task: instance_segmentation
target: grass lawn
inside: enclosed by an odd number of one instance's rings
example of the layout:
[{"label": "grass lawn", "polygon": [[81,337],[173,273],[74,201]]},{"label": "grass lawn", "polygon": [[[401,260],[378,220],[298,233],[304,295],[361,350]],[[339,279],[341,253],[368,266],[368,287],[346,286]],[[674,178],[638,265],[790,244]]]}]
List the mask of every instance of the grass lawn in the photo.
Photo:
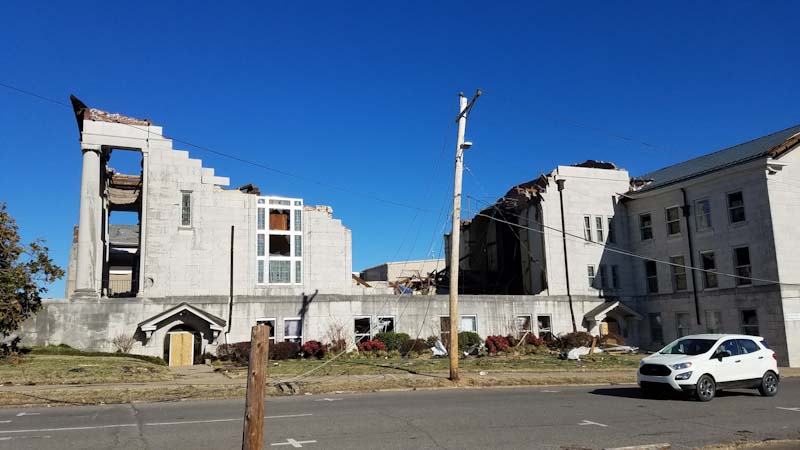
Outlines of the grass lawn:
[{"label": "grass lawn", "polygon": [[[493,372],[578,372],[624,370],[630,369],[635,372],[643,355],[596,355],[590,358],[584,357],[582,361],[559,360],[554,354],[545,355],[499,356],[461,359],[459,366],[462,373]],[[352,359],[344,356],[313,372],[313,376],[336,375],[370,375],[411,373],[426,374],[443,374],[449,371],[449,360],[445,358],[413,359]],[[296,359],[292,360],[270,361],[268,371],[270,377],[300,375],[320,365],[327,360],[311,360]],[[226,365],[218,362],[218,366],[222,371],[227,370],[226,375],[233,378],[245,377],[246,368]]]},{"label": "grass lawn", "polygon": [[0,362],[0,384],[86,384],[164,381],[173,379],[173,375],[166,366],[156,364],[138,359],[120,356],[45,355],[32,353],[25,356],[19,364],[11,364],[4,362]]}]

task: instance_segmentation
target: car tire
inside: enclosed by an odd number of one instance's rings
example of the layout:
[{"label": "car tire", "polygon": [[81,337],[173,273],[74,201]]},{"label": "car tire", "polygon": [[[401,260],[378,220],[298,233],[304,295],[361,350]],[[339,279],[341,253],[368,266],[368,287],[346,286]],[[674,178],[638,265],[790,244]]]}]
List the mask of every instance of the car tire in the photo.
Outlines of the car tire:
[{"label": "car tire", "polygon": [[708,375],[702,375],[698,380],[695,389],[695,395],[698,400],[702,402],[706,402],[711,400],[715,397],[716,391],[716,387],[714,379]]},{"label": "car tire", "polygon": [[763,396],[768,397],[774,396],[778,393],[779,385],[779,380],[778,375],[771,371],[767,371],[762,378],[761,382],[758,388],[759,393]]}]

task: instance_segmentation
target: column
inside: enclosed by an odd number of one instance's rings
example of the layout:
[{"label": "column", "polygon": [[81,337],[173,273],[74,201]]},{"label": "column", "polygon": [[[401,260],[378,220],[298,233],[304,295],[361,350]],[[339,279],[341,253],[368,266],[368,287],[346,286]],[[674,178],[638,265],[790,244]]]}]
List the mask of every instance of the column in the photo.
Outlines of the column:
[{"label": "column", "polygon": [[83,297],[99,298],[100,281],[97,276],[98,270],[97,263],[101,250],[101,212],[102,208],[100,190],[100,159],[101,145],[94,145],[82,144],[83,162],[82,169],[79,226],[78,232],[75,295]]}]

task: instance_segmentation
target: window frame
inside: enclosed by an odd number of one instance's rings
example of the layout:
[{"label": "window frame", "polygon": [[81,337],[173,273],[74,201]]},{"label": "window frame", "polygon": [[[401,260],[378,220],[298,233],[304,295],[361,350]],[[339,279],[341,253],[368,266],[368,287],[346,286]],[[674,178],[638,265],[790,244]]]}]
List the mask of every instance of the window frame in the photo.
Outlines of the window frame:
[{"label": "window frame", "polygon": [[[675,255],[669,257],[670,263],[674,264],[678,264],[683,267],[679,267],[675,265],[670,266],[671,271],[672,285],[674,292],[683,292],[688,290],[688,278],[686,268],[686,263],[684,255]],[[678,280],[681,276],[683,280],[683,288],[679,288],[678,284]],[[676,260],[680,258],[681,262],[679,264]]]},{"label": "window frame", "polygon": [[[747,219],[745,203],[743,192],[743,190],[737,190],[737,191],[726,192],[726,203],[728,214],[728,219],[729,225],[735,225],[739,224],[746,223]],[[731,196],[737,194],[741,196],[741,206],[731,206]],[[734,221],[733,219],[734,209],[741,209],[742,219]]]},{"label": "window frame", "polygon": [[[667,236],[670,237],[677,237],[682,234],[681,217],[681,207],[677,205],[665,208],[665,221]],[[670,219],[670,211],[677,211],[677,218],[673,219]],[[674,224],[677,223],[677,231],[673,233],[670,226]]]},{"label": "window frame", "polygon": [[[718,289],[719,285],[719,280],[715,272],[717,272],[715,251],[711,250],[699,251],[701,269],[703,269],[701,273],[703,290]],[[709,254],[712,256],[713,267],[709,268],[705,265],[704,255]],[[713,286],[709,281],[713,279],[714,281]]]},{"label": "window frame", "polygon": [[604,216],[595,216],[595,233],[597,242],[601,243],[605,242],[606,237],[605,233],[604,224]]},{"label": "window frame", "polygon": [[[465,331],[471,332],[478,333],[478,325],[477,314],[466,314],[462,315],[459,315],[459,320],[458,329],[459,333]],[[463,320],[466,318],[472,318],[474,321],[474,329],[472,330],[467,330],[462,328]]]},{"label": "window frame", "polygon": [[[646,285],[646,289],[648,294],[655,294],[659,293],[658,273],[657,266],[657,262],[649,260],[644,260],[644,266]],[[651,264],[653,269],[652,274],[649,272],[648,268]]]},{"label": "window frame", "polygon": [[[362,342],[372,340],[373,334],[373,328],[371,316],[365,315],[355,315],[352,317],[354,328],[353,341],[355,345],[356,345]],[[359,333],[356,325],[356,321],[367,319],[368,325],[367,333]],[[366,339],[363,338],[366,337]]]},{"label": "window frame", "polygon": [[[262,317],[256,319],[256,325],[266,324],[270,325],[270,334],[268,339],[271,346],[276,342],[276,334],[277,318],[271,317]],[[268,323],[272,321],[272,324]]]},{"label": "window frame", "polygon": [[[695,227],[698,232],[704,231],[713,230],[713,222],[711,202],[710,198],[703,198],[701,199],[695,200],[694,204],[695,208]],[[702,229],[699,221],[701,217],[705,217],[707,223]],[[708,205],[708,211],[706,212],[701,209],[700,205],[704,203]],[[701,215],[698,211],[703,211]]]},{"label": "window frame", "polygon": [[583,215],[584,240],[589,242],[593,242],[592,225],[592,220],[590,215]]},{"label": "window frame", "polygon": [[[648,328],[650,335],[651,342],[664,344],[663,321],[663,316],[659,311],[654,313],[648,313]],[[657,328],[658,332],[658,338],[657,340],[654,332]],[[654,321],[653,319],[657,319]]]},{"label": "window frame", "polygon": [[[739,318],[741,334],[745,335],[756,336],[760,336],[760,323],[758,315],[758,310],[755,308],[750,308],[746,309],[739,309]],[[749,324],[744,324],[744,313],[750,311],[754,312],[755,320],[756,321],[755,325]],[[749,333],[748,330],[750,328],[755,328],[755,334]]]},{"label": "window frame", "polygon": [[[651,213],[647,212],[648,213],[639,213],[639,222],[640,240],[643,242],[648,241],[652,241],[654,237],[653,232],[653,221]],[[649,222],[647,226],[644,225],[644,219],[646,216]],[[645,230],[649,236],[645,237]]]},{"label": "window frame", "polygon": [[[544,333],[549,333],[550,337],[554,336],[552,314],[536,314],[536,331],[539,338],[545,339]],[[540,325],[541,323],[540,318],[546,318],[550,326],[548,327],[541,327]]]},{"label": "window frame", "polygon": [[[735,285],[738,287],[752,286],[752,262],[749,250],[749,246],[745,245],[745,246],[732,247],[732,253],[734,270],[734,274],[738,276],[735,279]],[[747,251],[748,264],[739,264],[738,257],[737,251],[743,249]],[[746,275],[742,275],[739,270],[744,268],[748,269]],[[747,277],[745,278],[738,278],[740,277]]]},{"label": "window frame", "polygon": [[[722,330],[722,317],[721,310],[705,310],[705,322],[706,332],[709,334],[720,334]],[[710,326],[711,320],[710,322],[709,317],[713,317],[715,316],[719,319],[714,321],[716,321],[716,328],[711,328]]]},{"label": "window frame", "polygon": [[616,231],[614,221],[614,217],[612,216],[608,216],[607,219],[608,232],[607,235],[607,242],[610,243],[616,243]]},{"label": "window frame", "polygon": [[[282,331],[283,329],[282,342],[297,342],[302,345],[303,337],[303,321],[301,317],[282,317],[283,326]],[[288,321],[295,321],[299,322],[299,327],[300,335],[286,335],[286,326]]]},{"label": "window frame", "polygon": [[193,225],[193,211],[192,204],[194,203],[192,200],[192,195],[193,191],[189,190],[180,190],[181,194],[180,227],[183,228],[191,228]]},{"label": "window frame", "polygon": [[587,266],[587,278],[588,284],[590,289],[597,289],[597,287],[595,286],[597,274],[596,270],[595,265],[590,264],[588,265]]},{"label": "window frame", "polygon": [[[515,317],[515,323],[514,323],[517,334],[517,338],[521,339],[527,334],[533,334],[533,316],[530,314],[517,314]],[[525,319],[527,319],[527,329],[524,327]],[[522,326],[520,326],[520,319],[523,319]]]},{"label": "window frame", "polygon": [[388,315],[384,316],[378,316],[376,317],[377,323],[376,325],[380,325],[384,319],[391,319],[391,330],[387,330],[386,328],[382,327],[378,327],[378,332],[395,332],[396,330],[396,317]]},{"label": "window frame", "polygon": [[[676,334],[676,338],[679,338],[687,336],[691,334],[691,316],[689,312],[679,311],[675,313],[675,320]],[[686,319],[685,327],[682,327],[680,317],[685,317]],[[685,334],[682,334],[681,330],[685,330]]]}]

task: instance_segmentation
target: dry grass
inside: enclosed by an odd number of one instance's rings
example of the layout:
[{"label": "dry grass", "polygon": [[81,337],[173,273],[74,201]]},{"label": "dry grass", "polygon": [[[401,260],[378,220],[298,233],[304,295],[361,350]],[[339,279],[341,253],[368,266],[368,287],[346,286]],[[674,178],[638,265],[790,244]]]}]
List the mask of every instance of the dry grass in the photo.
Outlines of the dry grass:
[{"label": "dry grass", "polygon": [[18,364],[0,363],[0,383],[29,385],[34,384],[85,384],[163,381],[173,380],[174,376],[167,367],[132,358],[120,357],[53,355],[37,355],[29,354]]},{"label": "dry grass", "polygon": [[769,441],[757,442],[743,442],[723,444],[715,444],[696,449],[699,450],[738,450],[753,449],[776,450],[787,450],[800,448],[800,440],[767,440]]},{"label": "dry grass", "polygon": [[4,407],[11,407],[31,405],[74,405],[151,402],[209,399],[240,398],[244,396],[245,386],[208,385],[206,386],[166,386],[140,387],[128,389],[106,388],[78,389],[58,389],[34,390],[27,392],[0,392],[0,404]]}]

